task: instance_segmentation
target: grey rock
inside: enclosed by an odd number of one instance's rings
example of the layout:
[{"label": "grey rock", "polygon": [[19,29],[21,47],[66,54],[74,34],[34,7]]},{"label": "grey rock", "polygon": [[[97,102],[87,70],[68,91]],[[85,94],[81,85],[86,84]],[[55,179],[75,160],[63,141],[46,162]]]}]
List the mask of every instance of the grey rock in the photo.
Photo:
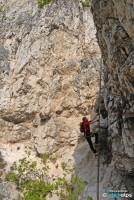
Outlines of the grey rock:
[{"label": "grey rock", "polygon": [[[112,142],[113,162],[113,167],[114,171],[110,181],[110,184],[113,190],[114,189],[125,187],[129,193],[133,194],[133,183],[130,181],[133,177],[134,155],[133,136],[134,130],[133,121],[134,117],[124,117],[129,116],[134,113],[133,105],[134,93],[134,75],[133,71],[134,39],[134,33],[133,12],[134,6],[132,0],[125,1],[125,0],[117,1],[119,0],[111,0],[107,1],[103,0],[101,1],[92,1],[92,9],[94,20],[97,30],[97,36],[99,44],[102,54],[104,66],[104,75],[105,95],[105,105],[108,111],[108,119],[109,123],[108,132],[110,138]],[[126,181],[126,177],[128,178],[129,186],[127,185]],[[115,119],[113,118],[113,114],[115,114]]]}]

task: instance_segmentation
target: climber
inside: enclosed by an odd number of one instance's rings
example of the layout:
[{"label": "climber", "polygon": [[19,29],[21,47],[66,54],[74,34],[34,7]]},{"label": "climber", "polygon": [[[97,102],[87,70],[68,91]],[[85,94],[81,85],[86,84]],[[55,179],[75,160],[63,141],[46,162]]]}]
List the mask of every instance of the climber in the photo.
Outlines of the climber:
[{"label": "climber", "polygon": [[96,122],[97,120],[96,119],[98,115],[92,120],[88,121],[89,120],[85,117],[82,118],[83,122],[84,130],[84,135],[88,142],[90,147],[96,157],[98,154],[96,150],[97,149],[94,149],[91,138],[92,134],[95,135],[95,146],[98,146],[98,133],[91,133],[90,130],[90,124],[92,124]]}]

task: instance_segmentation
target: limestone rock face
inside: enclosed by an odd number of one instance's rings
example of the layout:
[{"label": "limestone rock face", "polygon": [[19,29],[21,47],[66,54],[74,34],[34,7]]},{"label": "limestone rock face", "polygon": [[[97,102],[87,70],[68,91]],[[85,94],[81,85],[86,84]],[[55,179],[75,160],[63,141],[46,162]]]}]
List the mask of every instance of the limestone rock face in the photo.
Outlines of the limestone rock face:
[{"label": "limestone rock face", "polygon": [[[32,150],[40,155],[49,152],[56,152],[61,158],[61,162],[65,161],[70,157],[81,166],[79,170],[82,172],[83,165],[80,164],[85,156],[84,163],[87,164],[89,153],[89,147],[86,141],[79,146],[79,139],[80,134],[79,127],[79,123],[82,119],[82,116],[86,115],[90,117],[98,101],[100,51],[95,36],[96,32],[91,13],[89,8],[84,8],[79,1],[69,0],[60,0],[52,2],[39,10],[37,1],[29,0],[22,1],[14,0],[7,1],[2,0],[2,8],[3,12],[0,13],[1,20],[0,51],[0,79],[1,83],[0,88],[0,150],[8,166],[11,166],[13,161],[17,160],[24,155],[25,145],[32,146]],[[17,197],[18,193],[12,195],[14,188],[9,191],[10,192],[3,194],[11,200]],[[91,185],[87,186],[84,198],[89,194],[91,197],[90,187],[94,187]],[[5,185],[0,184],[0,191],[3,191],[3,187],[11,187],[6,182]],[[91,178],[89,173],[87,178],[84,170],[81,177],[85,174],[85,179]],[[78,152],[74,152],[78,144]],[[83,157],[78,156],[83,151]],[[95,170],[93,177],[96,176]],[[91,163],[88,164],[87,170]],[[93,195],[96,195],[93,190]]]},{"label": "limestone rock face", "polygon": [[100,51],[95,36],[95,30],[91,13],[89,8],[83,8],[80,2],[71,0],[69,1],[63,0],[53,2],[41,9],[38,8],[38,2],[30,1],[3,1],[2,8],[4,12],[1,13],[1,27],[2,31],[1,38],[1,64],[0,77],[1,81],[0,94],[1,98],[0,103],[0,121],[2,141],[7,142],[17,142],[30,139],[32,140],[39,154],[52,150],[55,151],[62,145],[74,145],[79,135],[79,121],[81,121],[82,115],[87,115],[92,112],[96,102],[98,87],[98,79],[99,59]]},{"label": "limestone rock face", "polygon": [[[74,162],[80,164],[81,178],[85,177],[86,180],[90,182],[90,173],[87,175],[83,169],[82,161],[85,156],[84,163],[86,164],[90,155],[88,143],[81,141],[79,146],[79,139],[80,134],[79,127],[79,123],[84,115],[90,116],[96,106],[98,99],[99,66],[100,52],[95,35],[96,32],[91,13],[90,8],[84,8],[79,1],[71,0],[60,0],[52,2],[41,9],[38,8],[38,2],[31,0],[10,0],[8,1],[2,0],[1,10],[5,12],[0,12],[1,23],[0,40],[0,110],[0,150],[9,170],[13,162],[25,156],[25,146],[32,146],[32,150],[34,155],[31,159],[36,159],[39,164],[40,160],[36,157],[39,155],[50,152],[56,152],[61,159],[59,163],[67,161],[67,158],[71,158]],[[9,183],[0,183],[0,197],[4,199],[5,195],[9,200],[17,199],[18,193]],[[91,184],[87,186],[85,195],[82,199],[92,195],[96,196],[96,192],[92,189],[93,185],[91,181]],[[9,188],[8,192],[2,192],[4,188]],[[85,167],[87,172],[91,163]],[[74,152],[78,144],[78,151]],[[83,151],[83,158],[79,155]],[[93,177],[97,176],[95,170]],[[57,200],[55,196],[53,200]]]},{"label": "limestone rock face", "polygon": [[132,179],[134,176],[134,84],[133,86],[134,80],[134,28],[133,17],[134,5],[132,0],[122,0],[120,1],[116,0],[112,0],[106,1],[103,0],[99,1],[92,1],[92,10],[95,23],[97,30],[97,35],[103,58],[104,66],[105,95],[105,105],[107,109],[109,114],[108,121],[108,133],[109,137],[112,141],[113,163],[114,168],[111,180],[111,184],[112,188],[119,189],[126,188],[129,192],[133,193],[133,184]]},{"label": "limestone rock face", "polygon": [[[54,1],[39,10],[37,1],[29,0],[1,0],[0,25],[0,135],[0,151],[2,156],[9,166],[16,160],[23,156],[25,145],[32,146],[34,150],[34,159],[36,153],[41,154],[52,151],[57,153],[61,157],[59,162],[66,161],[66,158],[73,158],[73,161],[78,165],[78,169],[77,173],[88,182],[85,193],[79,200],[86,199],[87,195],[91,196],[96,200],[97,163],[89,149],[88,143],[80,137],[79,124],[83,115],[91,115],[96,105],[98,97],[100,51],[95,36],[96,31],[94,25],[90,8],[84,7],[79,1],[73,0],[60,0]],[[99,1],[92,1],[92,10],[95,23],[97,30],[97,37],[100,46],[104,64],[103,69],[104,74],[105,106],[108,112],[108,136],[102,136],[104,139],[108,137],[108,141],[103,141],[102,150],[106,148],[107,143],[111,142],[110,156],[108,157],[109,167],[103,163],[106,160],[101,156],[100,171],[100,178],[101,182],[100,187],[100,200],[106,188],[113,189],[125,189],[131,193],[133,192],[134,160],[134,122],[133,118],[134,110],[134,47],[133,0],[119,0]],[[0,183],[0,196],[4,187],[10,188],[10,184],[6,186]],[[17,198],[18,192],[11,196],[11,191],[8,198],[11,199]],[[103,129],[107,129],[106,119],[100,121],[106,125]]]}]

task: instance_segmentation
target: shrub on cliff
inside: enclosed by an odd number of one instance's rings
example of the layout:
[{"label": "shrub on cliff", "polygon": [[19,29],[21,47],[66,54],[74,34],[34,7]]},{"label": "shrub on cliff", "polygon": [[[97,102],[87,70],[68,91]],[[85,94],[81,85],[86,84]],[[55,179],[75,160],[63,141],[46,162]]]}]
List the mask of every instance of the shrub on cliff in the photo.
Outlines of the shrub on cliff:
[{"label": "shrub on cliff", "polygon": [[38,1],[39,5],[39,8],[42,8],[43,6],[48,4],[52,1],[55,1],[53,0],[40,0]]},{"label": "shrub on cliff", "polygon": [[[63,173],[62,177],[50,177],[49,172],[50,166],[49,168],[49,163],[50,161],[54,163],[55,163],[57,158],[52,156],[52,154],[44,154],[42,157],[41,161],[43,165],[43,166],[40,170],[37,166],[37,162],[31,160],[29,151],[27,151],[27,157],[24,158],[19,160],[19,164],[15,163],[13,165],[13,170],[7,177],[6,175],[6,180],[10,180],[14,182],[19,190],[22,192],[25,200],[45,200],[48,195],[50,199],[53,195],[57,195],[61,199],[67,200],[71,200],[75,198],[77,200],[80,195],[84,192],[84,189],[87,184],[87,182],[86,181],[82,181],[80,177],[77,175],[73,175],[74,171],[76,170],[76,166],[75,165],[70,169],[67,164],[67,163],[63,162],[61,163],[61,167],[63,171]],[[72,177],[72,178],[69,182],[66,178],[66,177],[68,173],[71,173]],[[87,200],[91,199],[87,196]],[[57,170],[58,166],[56,166]]]},{"label": "shrub on cliff", "polygon": [[[52,1],[56,1],[54,0],[40,0],[38,1],[39,7],[39,8],[43,8],[44,6],[48,4]],[[82,2],[83,6],[90,7],[91,6],[90,1],[91,0],[79,0]]]},{"label": "shrub on cliff", "polygon": [[83,5],[83,6],[90,7],[91,6],[90,1],[91,0],[81,0],[81,1]]}]

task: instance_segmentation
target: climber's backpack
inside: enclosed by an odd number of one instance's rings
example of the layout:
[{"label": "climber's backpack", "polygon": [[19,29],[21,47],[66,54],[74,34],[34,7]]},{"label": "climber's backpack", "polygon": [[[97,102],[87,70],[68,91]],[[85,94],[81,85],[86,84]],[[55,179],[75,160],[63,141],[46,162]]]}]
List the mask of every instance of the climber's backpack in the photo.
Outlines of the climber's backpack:
[{"label": "climber's backpack", "polygon": [[84,132],[85,131],[84,128],[84,122],[80,122],[80,132]]}]

